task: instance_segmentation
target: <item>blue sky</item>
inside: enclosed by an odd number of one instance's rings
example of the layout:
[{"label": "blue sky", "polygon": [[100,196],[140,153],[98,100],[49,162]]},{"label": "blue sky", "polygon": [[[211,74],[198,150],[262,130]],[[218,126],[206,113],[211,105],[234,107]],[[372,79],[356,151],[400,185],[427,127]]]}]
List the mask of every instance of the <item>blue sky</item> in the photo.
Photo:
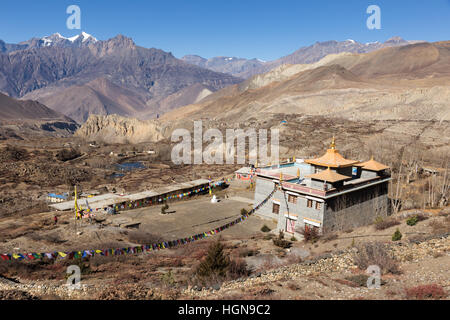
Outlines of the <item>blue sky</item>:
[{"label": "blue sky", "polygon": [[[288,54],[303,46],[310,45],[317,41],[354,39],[361,42],[384,41],[391,37],[397,35],[410,40],[425,40],[429,41],[450,40],[450,0],[409,1],[399,0],[372,1],[356,0],[281,0],[275,1],[257,0],[157,0],[104,1],[98,0],[14,0],[2,0],[0,12],[0,39],[13,43],[58,32],[65,36],[73,36],[82,30],[102,40],[110,38],[120,33],[133,38],[136,44],[145,47],[155,47],[171,52],[178,58],[186,54],[197,54],[208,58],[221,55],[272,60]],[[66,26],[67,17],[66,9],[71,3],[81,7],[81,30],[69,30]],[[381,8],[381,30],[369,30],[366,26],[366,21],[369,16],[366,12],[367,7],[374,4]]]}]

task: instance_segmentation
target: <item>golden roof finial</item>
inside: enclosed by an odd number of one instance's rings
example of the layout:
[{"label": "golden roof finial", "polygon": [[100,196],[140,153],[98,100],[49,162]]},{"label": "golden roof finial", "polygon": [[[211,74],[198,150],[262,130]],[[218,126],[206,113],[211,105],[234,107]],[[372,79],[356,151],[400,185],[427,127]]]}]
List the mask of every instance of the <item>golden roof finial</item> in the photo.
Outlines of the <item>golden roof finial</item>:
[{"label": "golden roof finial", "polygon": [[293,162],[296,162],[296,159],[294,155],[293,158]]},{"label": "golden roof finial", "polygon": [[372,154],[371,159],[372,160],[374,160],[374,156]]},{"label": "golden roof finial", "polygon": [[330,147],[330,149],[334,149],[332,150],[336,149],[335,138],[334,134],[332,140]]},{"label": "golden roof finial", "polygon": [[297,168],[297,177],[300,178],[300,170],[301,169]]},{"label": "golden roof finial", "polygon": [[280,181],[281,183],[283,179],[283,175],[281,171],[280,173]]}]

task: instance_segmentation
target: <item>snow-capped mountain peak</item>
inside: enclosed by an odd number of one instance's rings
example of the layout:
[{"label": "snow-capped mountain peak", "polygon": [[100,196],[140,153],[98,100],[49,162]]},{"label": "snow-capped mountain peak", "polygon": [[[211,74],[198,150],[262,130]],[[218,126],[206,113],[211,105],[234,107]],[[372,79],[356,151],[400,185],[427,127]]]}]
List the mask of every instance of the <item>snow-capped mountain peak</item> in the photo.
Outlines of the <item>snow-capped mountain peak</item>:
[{"label": "snow-capped mountain peak", "polygon": [[82,40],[83,42],[90,38],[95,42],[98,41],[96,38],[91,35],[84,32],[84,31],[80,34],[83,36],[83,40]]},{"label": "snow-capped mountain peak", "polygon": [[83,31],[82,30],[81,34],[68,38],[65,39],[67,39],[72,42],[73,42],[81,38],[81,41],[84,42],[88,40],[88,39],[92,39],[92,41],[97,42],[98,40],[96,38],[89,34]]},{"label": "snow-capped mountain peak", "polygon": [[80,46],[80,42],[84,44],[84,43],[88,42],[89,43],[94,43],[98,41],[96,38],[89,34],[83,31],[78,35],[76,35],[72,37],[65,37],[63,36],[59,33],[58,32],[48,36],[44,36],[44,37],[40,39],[41,43],[41,46],[47,47],[50,46],[61,46],[65,47],[70,46],[76,43]]},{"label": "snow-capped mountain peak", "polygon": [[67,38],[67,40],[70,40],[68,41],[73,42],[77,40],[80,36],[81,35],[77,35],[72,37]]}]

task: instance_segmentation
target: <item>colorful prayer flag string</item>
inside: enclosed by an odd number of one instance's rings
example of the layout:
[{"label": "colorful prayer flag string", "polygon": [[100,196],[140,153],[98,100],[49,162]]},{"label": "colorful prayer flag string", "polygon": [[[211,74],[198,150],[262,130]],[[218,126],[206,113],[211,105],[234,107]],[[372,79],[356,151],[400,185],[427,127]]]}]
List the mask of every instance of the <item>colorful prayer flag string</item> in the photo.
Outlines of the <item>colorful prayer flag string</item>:
[{"label": "colorful prayer flag string", "polygon": [[125,248],[87,250],[68,252],[36,253],[32,253],[24,254],[20,253],[6,254],[0,254],[0,258],[3,260],[30,260],[47,258],[51,260],[60,258],[63,259],[68,259],[89,258],[96,255],[109,256],[147,252],[154,250],[158,250],[175,247],[203,239],[209,236],[212,236],[246,220],[251,215],[255,212],[271,198],[277,189],[275,187],[274,190],[261,202],[257,205],[249,212],[230,222],[215,229],[192,236],[170,241],[163,241],[159,243],[155,243],[151,244]]}]

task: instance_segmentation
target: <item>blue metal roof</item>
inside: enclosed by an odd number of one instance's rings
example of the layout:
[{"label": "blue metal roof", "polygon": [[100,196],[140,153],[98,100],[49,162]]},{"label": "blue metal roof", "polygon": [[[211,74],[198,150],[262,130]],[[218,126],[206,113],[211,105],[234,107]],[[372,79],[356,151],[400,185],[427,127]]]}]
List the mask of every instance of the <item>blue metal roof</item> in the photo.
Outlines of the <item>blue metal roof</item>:
[{"label": "blue metal roof", "polygon": [[62,199],[67,199],[67,195],[60,195],[53,193],[49,193],[48,196],[50,197]]}]

